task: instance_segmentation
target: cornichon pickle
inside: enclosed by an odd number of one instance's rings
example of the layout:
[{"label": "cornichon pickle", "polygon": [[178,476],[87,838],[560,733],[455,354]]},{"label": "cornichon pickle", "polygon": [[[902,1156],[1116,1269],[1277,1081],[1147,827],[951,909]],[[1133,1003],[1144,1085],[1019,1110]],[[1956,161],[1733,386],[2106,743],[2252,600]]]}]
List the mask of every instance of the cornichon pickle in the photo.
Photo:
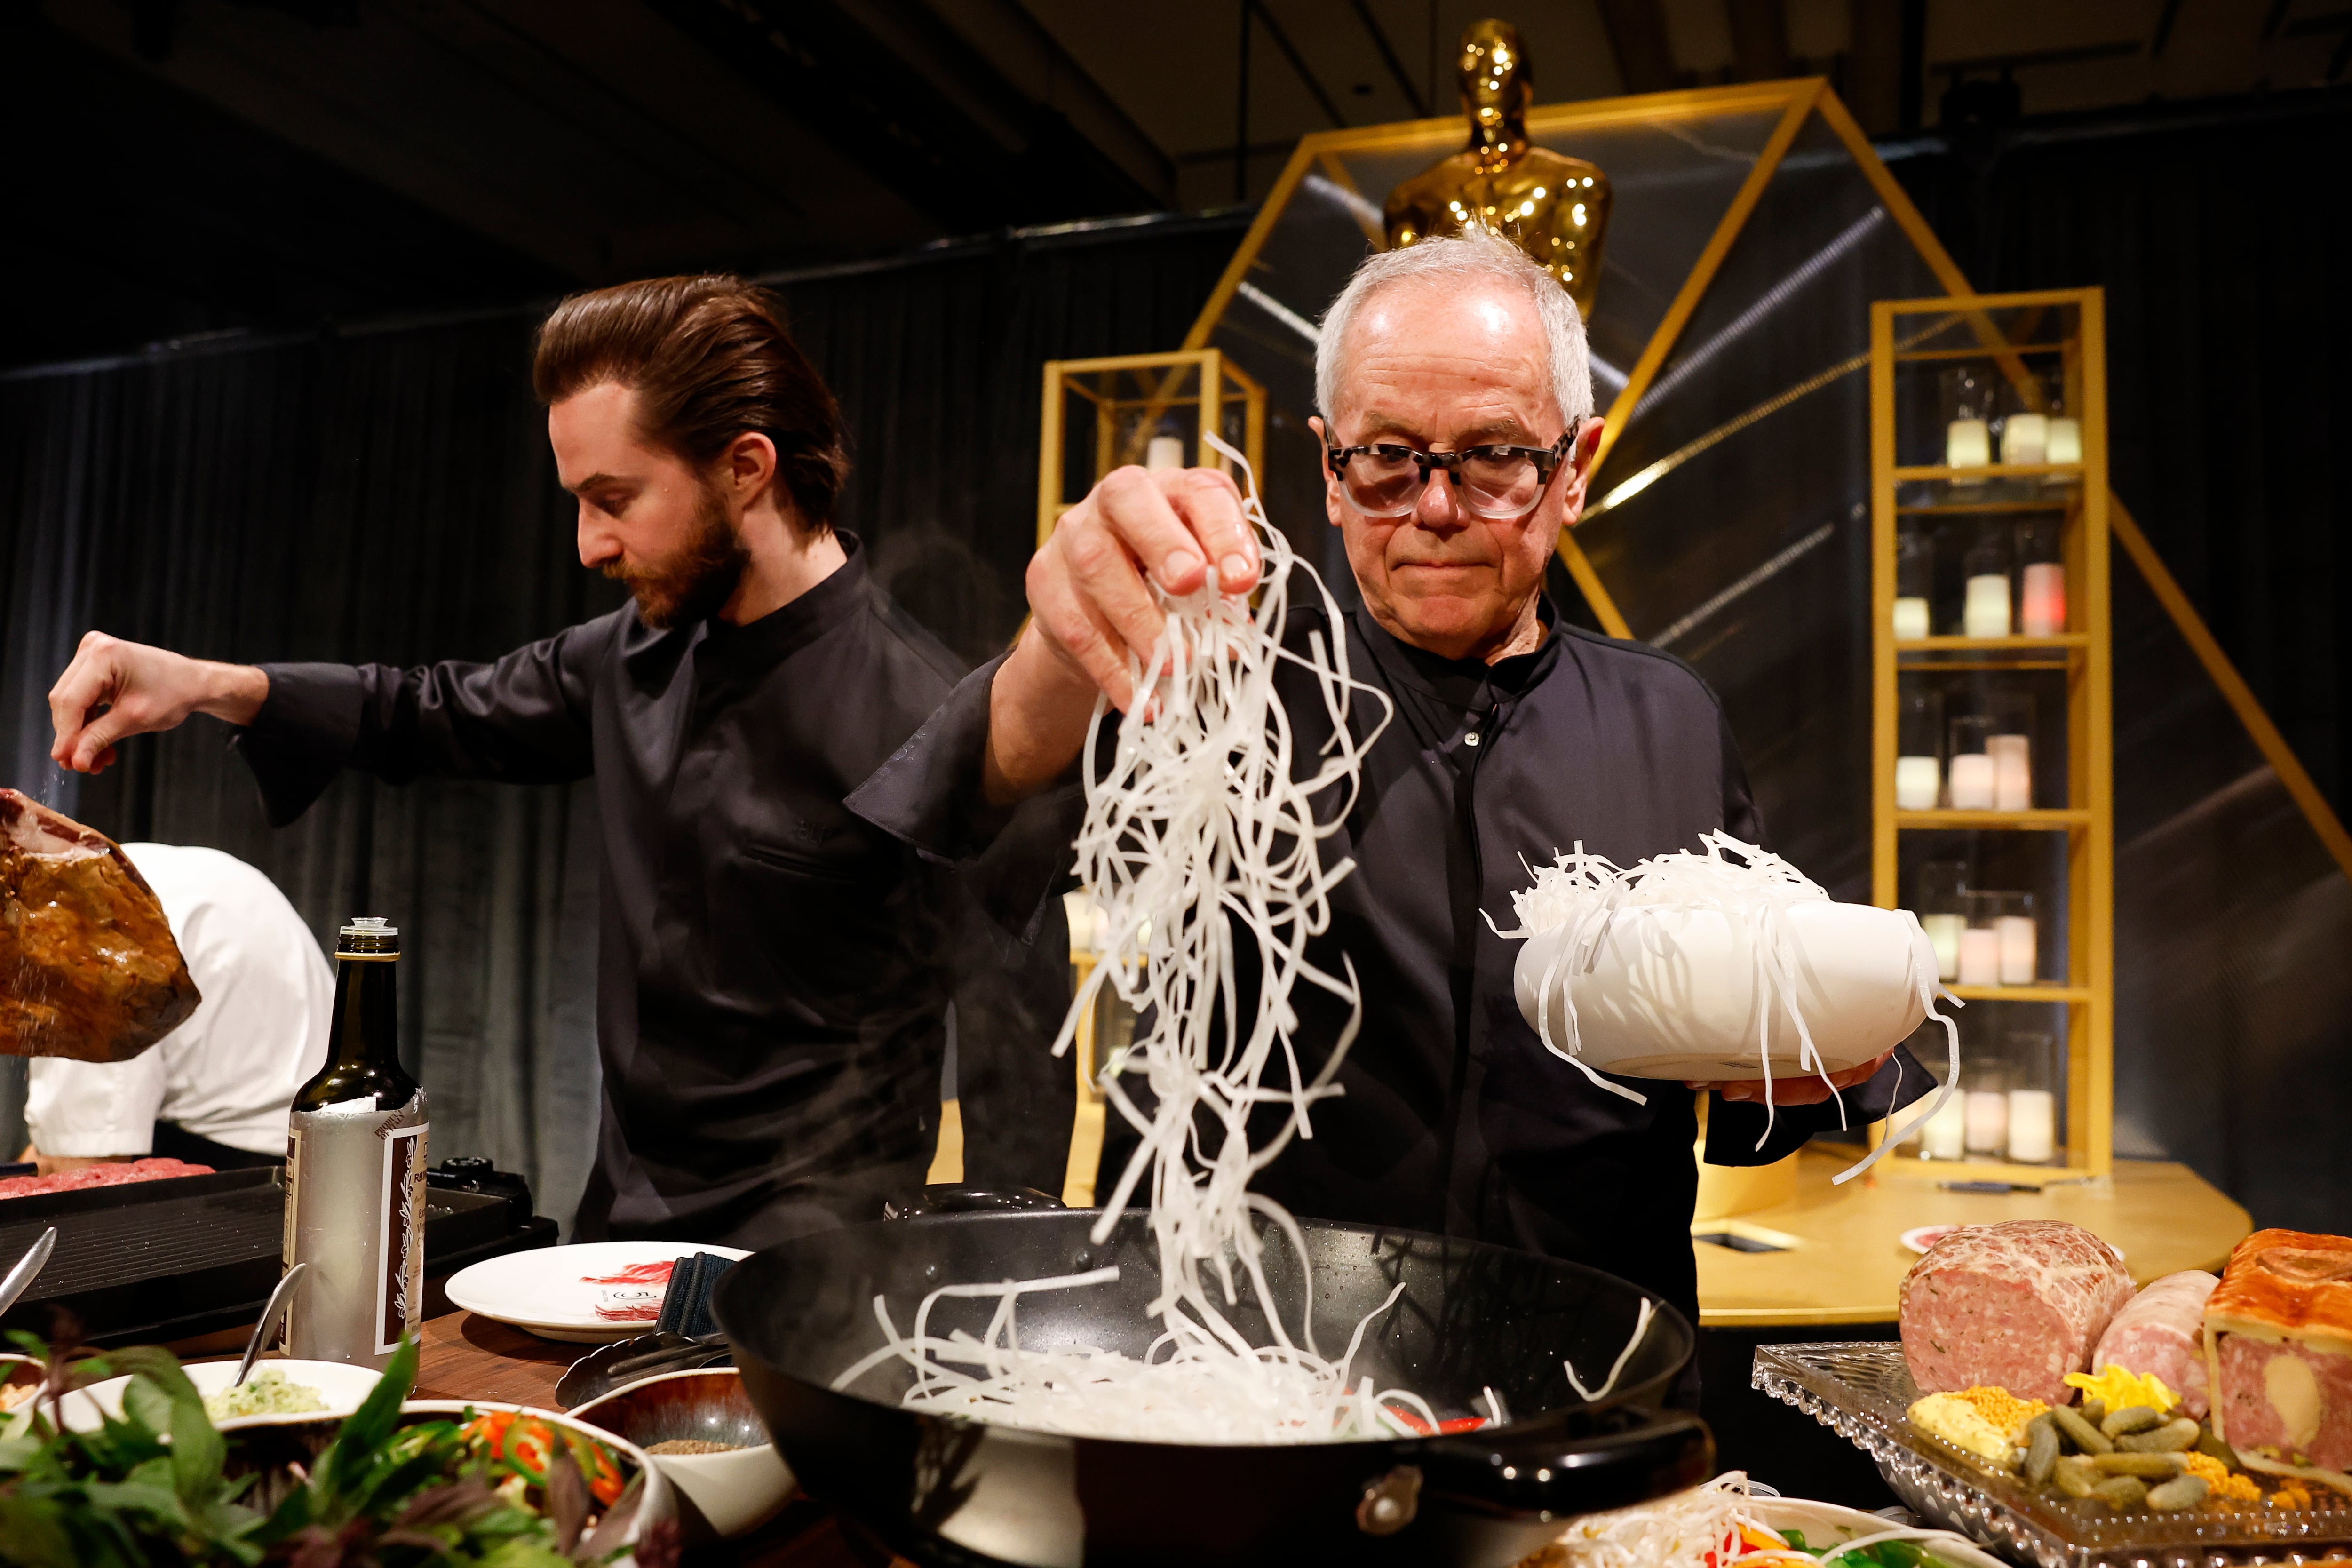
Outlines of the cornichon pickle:
[{"label": "cornichon pickle", "polygon": [[2095,1462],[2100,1472],[2111,1477],[2121,1476],[2157,1479],[2165,1479],[2180,1474],[2186,1464],[2178,1454],[2168,1452],[2146,1453],[2119,1453],[2097,1456]]},{"label": "cornichon pickle", "polygon": [[2191,1508],[2203,1500],[2210,1487],[2204,1478],[2194,1475],[2183,1475],[2147,1489],[2145,1504],[2151,1509],[2166,1510]]},{"label": "cornichon pickle", "polygon": [[2026,1428],[2026,1457],[2024,1472],[2028,1479],[2037,1486],[2049,1480],[2060,1454],[2061,1446],[2057,1428],[2050,1414],[2045,1412],[2031,1420]]},{"label": "cornichon pickle", "polygon": [[2082,1403],[2079,1413],[2083,1419],[2095,1426],[2105,1416],[2107,1410],[2105,1401],[2095,1397],[2086,1397]]},{"label": "cornichon pickle", "polygon": [[2086,1499],[2094,1495],[2095,1489],[2104,1478],[2091,1456],[2069,1456],[2059,1458],[2053,1468],[2053,1478],[2061,1491],[2071,1498]]},{"label": "cornichon pickle", "polygon": [[2146,1481],[2137,1477],[2127,1476],[2112,1476],[2095,1488],[2094,1496],[2119,1511],[2134,1510],[2143,1506],[2147,1495]]},{"label": "cornichon pickle", "polygon": [[2218,1459],[2233,1468],[2241,1468],[2235,1452],[2228,1444],[2214,1435],[2210,1426],[2200,1423],[2199,1438],[2196,1444],[2196,1451]]},{"label": "cornichon pickle", "polygon": [[2071,1409],[2059,1407],[2049,1413],[2061,1432],[2086,1455],[2104,1455],[2113,1451],[2114,1442],[2089,1421]]},{"label": "cornichon pickle", "polygon": [[2163,1419],[2161,1414],[2151,1407],[2144,1405],[2133,1405],[2116,1410],[2108,1414],[2099,1424],[2099,1429],[2112,1439],[2159,1426]]},{"label": "cornichon pickle", "polygon": [[2197,1442],[2200,1430],[2198,1423],[2190,1418],[2181,1417],[2152,1429],[2122,1436],[2116,1439],[2117,1449],[2128,1452],[2177,1452],[2188,1450]]}]

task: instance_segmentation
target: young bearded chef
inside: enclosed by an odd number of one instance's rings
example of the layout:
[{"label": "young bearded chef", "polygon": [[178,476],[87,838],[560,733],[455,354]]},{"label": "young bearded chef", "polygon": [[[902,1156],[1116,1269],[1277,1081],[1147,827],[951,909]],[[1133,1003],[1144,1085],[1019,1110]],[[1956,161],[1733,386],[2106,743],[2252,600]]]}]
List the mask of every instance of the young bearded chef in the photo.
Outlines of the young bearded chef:
[{"label": "young bearded chef", "polygon": [[[1480,911],[1507,916],[1525,856],[1578,843],[1624,866],[1722,829],[1753,842],[1763,833],[1727,724],[1710,689],[1671,656],[1562,625],[1542,589],[1555,540],[1579,515],[1598,439],[1582,329],[1568,294],[1511,244],[1475,237],[1429,240],[1367,260],[1325,319],[1317,363],[1329,521],[1341,530],[1361,604],[1328,628],[1319,609],[1293,613],[1286,640],[1344,636],[1351,670],[1394,699],[1397,717],[1370,751],[1358,803],[1322,852],[1356,860],[1307,961],[1335,973],[1346,953],[1362,986],[1362,1027],[1339,1073],[1344,1094],[1315,1108],[1313,1139],[1294,1142],[1253,1184],[1301,1215],[1457,1234],[1589,1263],[1656,1289],[1696,1320],[1694,1099],[1679,1084],[1632,1081],[1645,1107],[1603,1092],[1544,1050],[1513,998],[1514,942],[1495,936]],[[1224,591],[1246,591],[1259,567],[1233,484],[1220,473],[1122,469],[1066,515],[1027,574],[1034,618],[1012,654],[970,677],[911,745],[850,798],[866,817],[947,858],[978,851],[1007,805],[1036,795],[1075,816],[1075,771],[1098,689],[1122,709],[1131,700],[1129,658],[1147,658],[1164,624],[1146,579],[1178,595],[1199,588],[1213,561]],[[1774,1161],[1838,1120],[1827,1083],[1776,1082],[1777,1121],[1762,1147],[1761,1081],[1714,1086],[1708,1159],[1732,1164]],[[1884,1058],[1836,1077],[1853,1126],[1886,1113],[1897,1073]],[[1286,706],[1302,764],[1315,767],[1328,721],[1320,699],[1294,677]],[[1334,1040],[1345,1008],[1319,989],[1300,990],[1301,1042]],[[1369,730],[1380,705],[1358,699],[1349,722]],[[1929,1080],[1907,1063],[1906,1101]],[[1067,858],[1032,868],[1040,889]]]},{"label": "young bearded chef", "polygon": [[880,1218],[882,1200],[920,1186],[934,1148],[944,1037],[953,1003],[969,1181],[1060,1188],[1076,1092],[1067,1068],[1044,1052],[1068,999],[1066,934],[1054,907],[1013,940],[976,910],[972,889],[845,810],[842,797],[900,745],[951,690],[962,668],[873,582],[860,542],[831,525],[848,463],[835,400],[790,338],[773,298],[735,279],[705,276],[637,282],[567,299],[540,329],[533,369],[562,485],[577,498],[580,561],[627,584],[633,603],[488,664],[230,667],[89,634],[50,696],[58,762],[95,772],[123,738],[208,713],[235,724],[273,823],[290,822],[347,766],[400,783],[425,773],[545,784],[594,776],[603,835],[598,1017],[604,1100],[597,1161],[575,1222],[578,1238],[702,1240],[755,1247],[835,1224]]}]

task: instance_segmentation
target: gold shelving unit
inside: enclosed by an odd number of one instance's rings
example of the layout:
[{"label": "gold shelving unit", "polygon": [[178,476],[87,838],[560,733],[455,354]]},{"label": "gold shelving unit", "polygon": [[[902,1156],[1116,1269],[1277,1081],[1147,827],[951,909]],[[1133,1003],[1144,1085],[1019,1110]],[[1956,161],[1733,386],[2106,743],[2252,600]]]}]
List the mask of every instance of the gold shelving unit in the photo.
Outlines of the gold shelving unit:
[{"label": "gold shelving unit", "polygon": [[[1262,470],[1266,404],[1265,388],[1213,347],[1169,353],[1058,361],[1045,363],[1036,541],[1042,547],[1059,517],[1115,468],[1149,463],[1155,436],[1177,442],[1187,466],[1223,468],[1226,464],[1203,437],[1212,431],[1243,452],[1255,470]],[[1090,455],[1084,465],[1070,460],[1080,451]]]},{"label": "gold shelving unit", "polygon": [[[2032,1003],[2063,1008],[2064,1169],[1975,1159],[1960,1163],[1897,1157],[1879,1168],[1902,1173],[2034,1182],[2063,1175],[2107,1176],[2113,1164],[2114,940],[2109,507],[2102,292],[2084,289],[1878,302],[1873,306],[1871,346],[1874,721],[1874,900],[1884,908],[1904,903],[1900,877],[1905,835],[1954,832],[2063,835],[2064,916],[2059,978],[2038,973],[2033,984],[1949,987],[1972,1007]],[[2029,810],[1897,809],[1898,702],[1905,680],[1960,674],[1991,682],[2057,675],[2065,693],[2063,805],[2044,784]],[[1895,637],[1898,531],[1989,527],[2030,513],[2056,518],[2067,607],[2063,631],[2040,635]],[[1944,451],[1948,409],[1929,394],[1949,366],[1977,366],[1983,393],[2015,414],[2063,414],[2079,423],[2079,461],[1959,466],[1917,459]]]}]

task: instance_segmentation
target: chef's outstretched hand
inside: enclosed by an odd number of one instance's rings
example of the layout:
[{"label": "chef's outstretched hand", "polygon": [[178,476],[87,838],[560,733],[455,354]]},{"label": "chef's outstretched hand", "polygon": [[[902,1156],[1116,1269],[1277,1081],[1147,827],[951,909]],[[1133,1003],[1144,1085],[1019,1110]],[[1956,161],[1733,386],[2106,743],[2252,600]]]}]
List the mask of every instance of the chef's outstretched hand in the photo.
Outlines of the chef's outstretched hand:
[{"label": "chef's outstretched hand", "polygon": [[[1866,1083],[1894,1054],[1893,1049],[1864,1064],[1830,1075],[1826,1082],[1819,1074],[1771,1079],[1771,1103],[1782,1107],[1818,1104],[1830,1099],[1832,1086],[1840,1091]],[[1685,1086],[1694,1089],[1711,1089],[1720,1094],[1725,1100],[1764,1103],[1766,1079],[1743,1079],[1711,1082],[1689,1081]]]},{"label": "chef's outstretched hand", "polygon": [[174,729],[193,713],[205,712],[241,726],[252,722],[268,695],[268,677],[260,668],[201,660],[93,631],[84,636],[74,658],[47,695],[56,736],[51,750],[52,761],[78,772],[95,773],[115,762],[117,742],[132,735]]},{"label": "chef's outstretched hand", "polygon": [[1210,468],[1148,470],[1131,466],[1115,470],[1063,516],[1027,569],[1026,588],[1033,618],[992,686],[987,794],[1000,802],[1025,796],[1060,773],[1077,753],[1097,690],[1124,712],[1136,698],[1129,661],[1147,662],[1166,624],[1150,587],[1181,596],[1201,589],[1215,562],[1218,588],[1227,594],[1245,594],[1256,586],[1261,562],[1236,487],[1229,476]]}]

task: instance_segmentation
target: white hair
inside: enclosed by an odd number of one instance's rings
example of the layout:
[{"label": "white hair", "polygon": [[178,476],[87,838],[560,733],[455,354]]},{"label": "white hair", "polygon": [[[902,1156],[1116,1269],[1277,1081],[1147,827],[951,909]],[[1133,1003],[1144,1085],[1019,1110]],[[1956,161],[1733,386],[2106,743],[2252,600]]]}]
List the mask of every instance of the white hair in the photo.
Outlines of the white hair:
[{"label": "white hair", "polygon": [[1534,304],[1545,335],[1553,392],[1566,426],[1572,430],[1594,410],[1586,333],[1577,308],[1565,289],[1512,241],[1480,226],[1456,237],[1432,237],[1401,248],[1374,254],[1361,263],[1323,318],[1315,364],[1317,402],[1327,421],[1336,416],[1343,371],[1340,357],[1344,342],[1366,302],[1383,288],[1407,279],[1439,279],[1464,283],[1484,280],[1507,282],[1523,290]]}]

